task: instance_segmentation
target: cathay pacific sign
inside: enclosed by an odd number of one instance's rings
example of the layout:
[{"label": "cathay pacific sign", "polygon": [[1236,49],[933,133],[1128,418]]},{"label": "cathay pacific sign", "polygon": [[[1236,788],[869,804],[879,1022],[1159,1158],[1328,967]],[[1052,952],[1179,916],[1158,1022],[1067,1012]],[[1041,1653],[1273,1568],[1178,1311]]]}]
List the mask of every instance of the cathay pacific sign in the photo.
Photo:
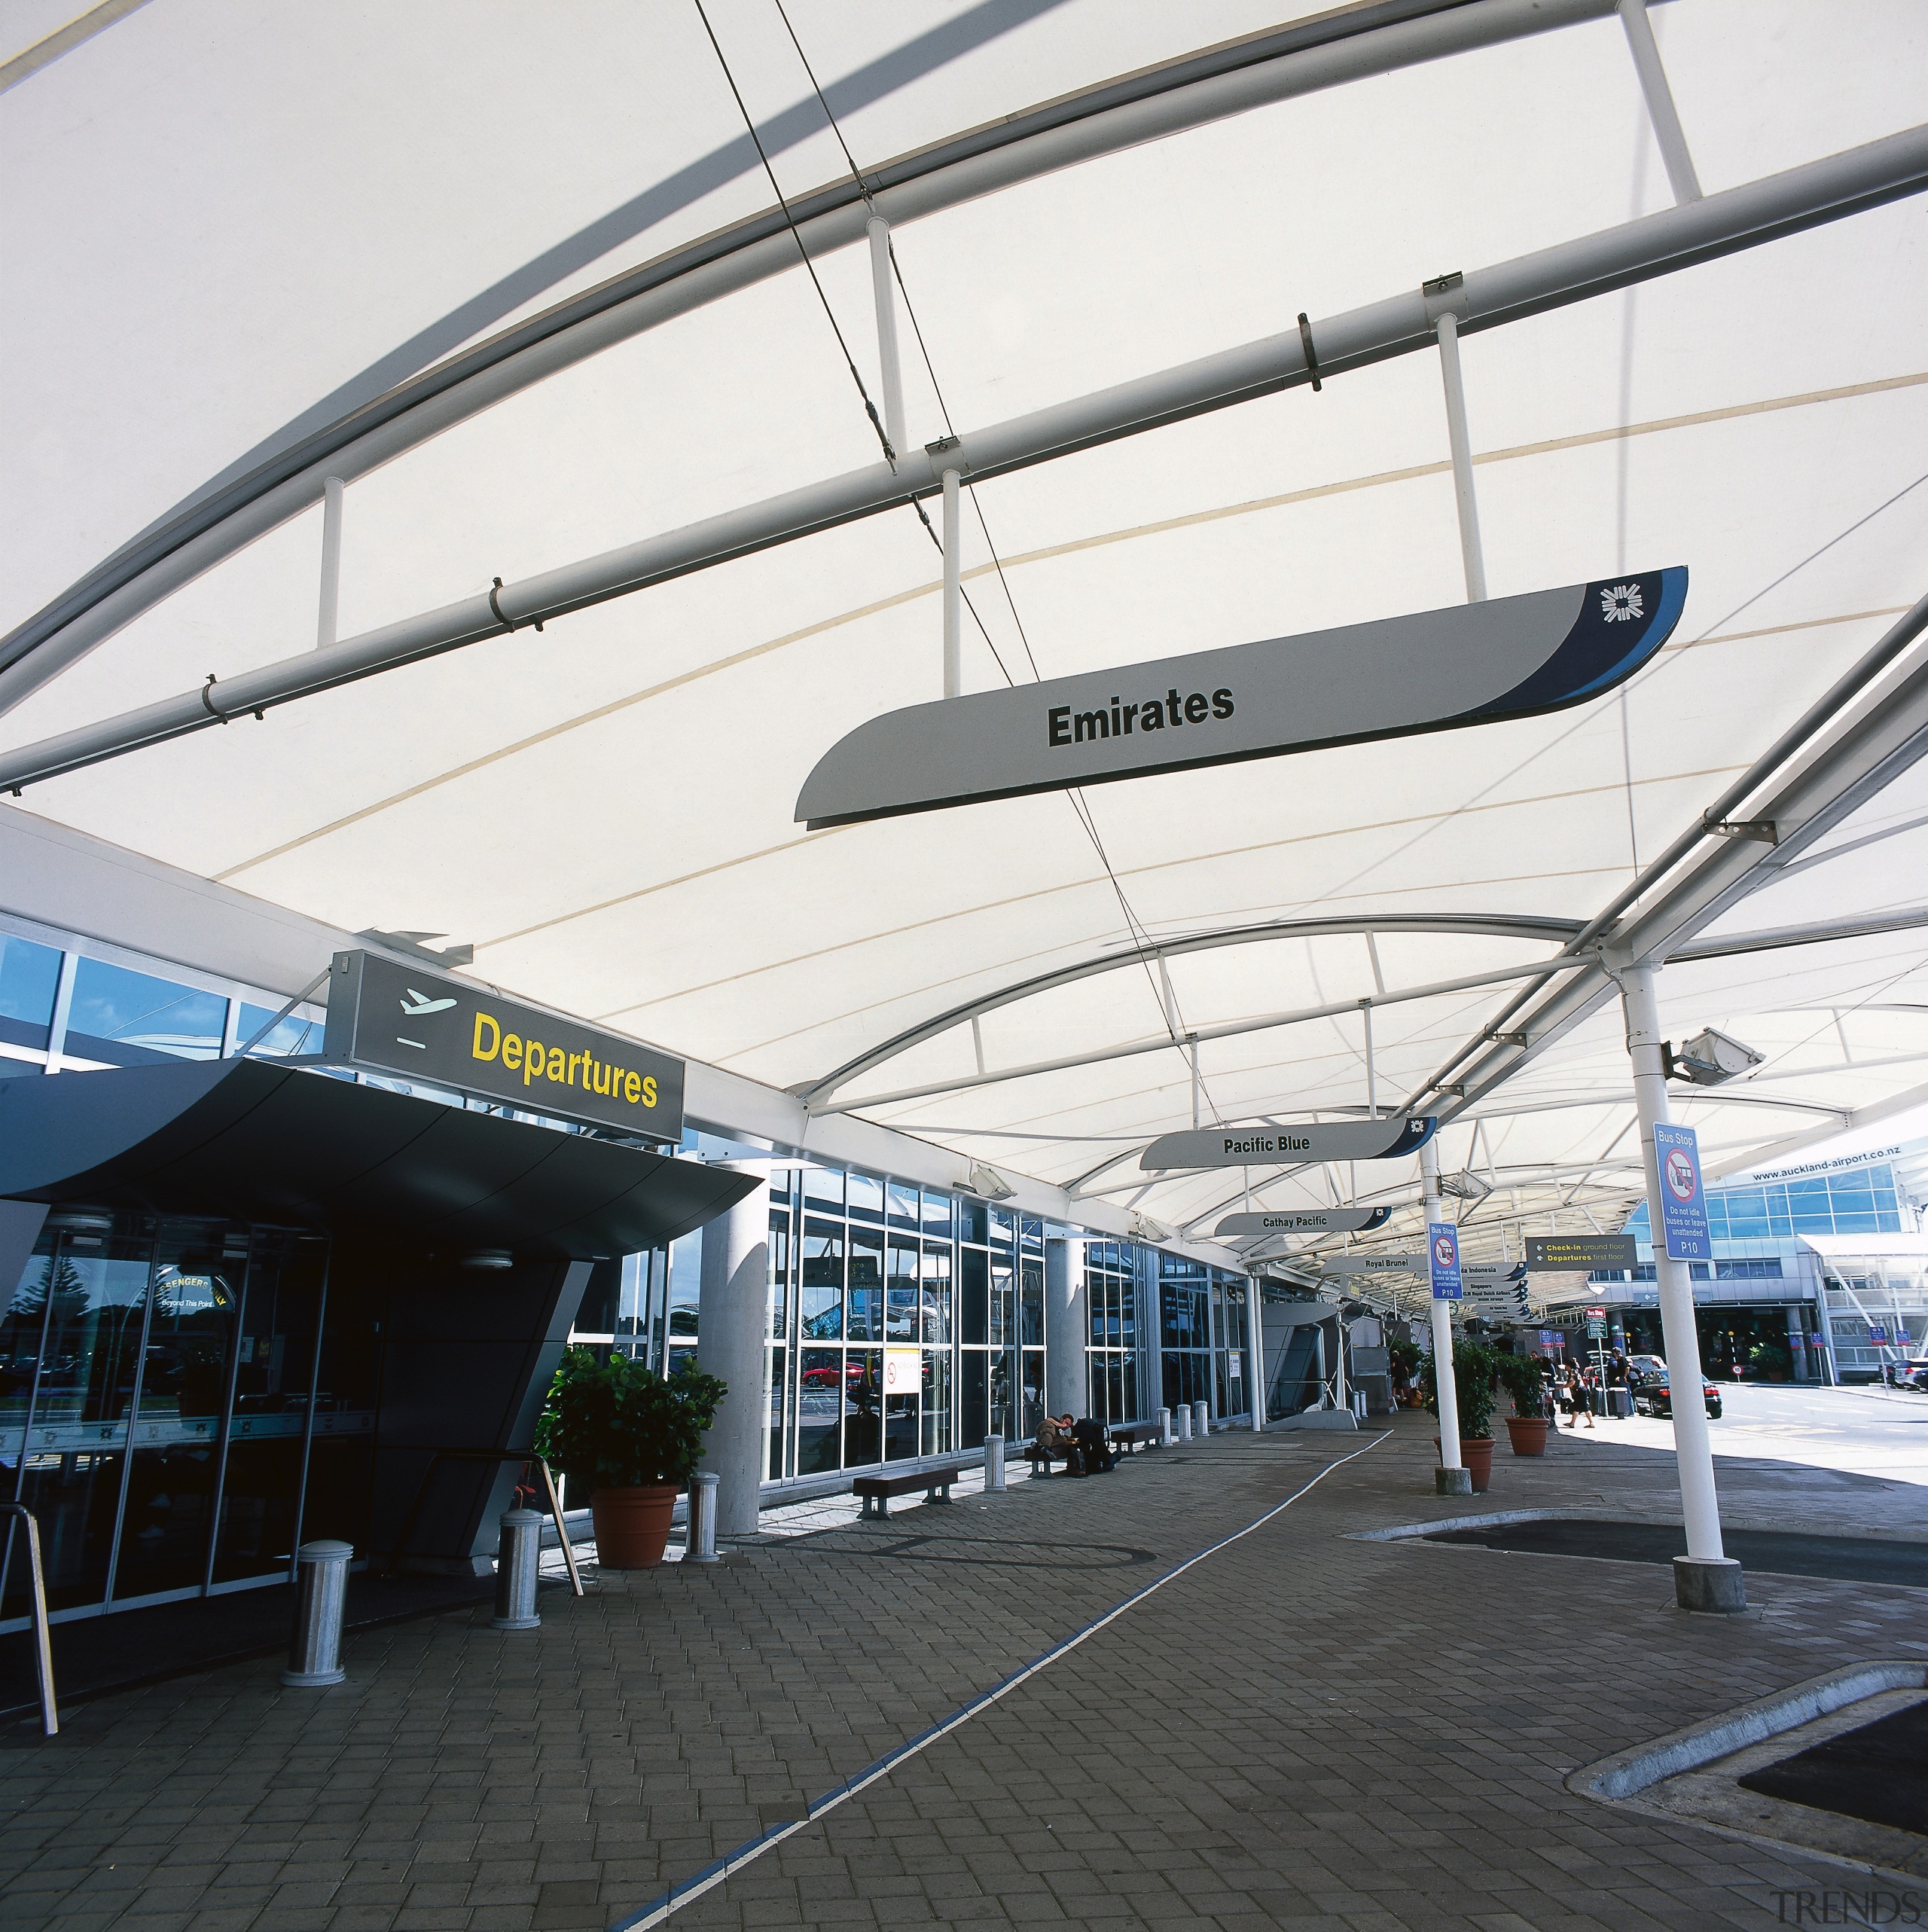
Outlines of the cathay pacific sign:
[{"label": "cathay pacific sign", "polygon": [[1687,571],[1675,568],[1133,664],[892,711],[859,726],[825,754],[801,788],[795,816],[814,829],[993,799],[1533,715],[1564,707],[1612,688],[1649,660],[1673,630],[1685,600]]},{"label": "cathay pacific sign", "polygon": [[1390,1206],[1383,1205],[1372,1207],[1332,1207],[1232,1213],[1222,1219],[1214,1229],[1215,1238],[1224,1239],[1246,1236],[1372,1232],[1390,1219]]}]

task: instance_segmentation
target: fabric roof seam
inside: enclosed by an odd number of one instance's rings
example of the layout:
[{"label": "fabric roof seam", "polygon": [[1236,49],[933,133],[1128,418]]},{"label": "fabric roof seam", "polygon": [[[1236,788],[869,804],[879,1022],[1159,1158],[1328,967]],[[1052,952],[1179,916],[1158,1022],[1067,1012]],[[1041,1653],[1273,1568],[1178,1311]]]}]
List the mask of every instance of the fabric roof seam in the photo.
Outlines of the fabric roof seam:
[{"label": "fabric roof seam", "polygon": [[[319,499],[325,470],[351,480],[516,390],[669,318],[779,272],[789,264],[784,217],[770,209],[614,278],[411,378],[137,537],[0,642],[0,713],[187,581]],[[984,127],[870,170],[871,194],[841,179],[797,201],[816,254],[858,243],[874,203],[893,222],[917,218],[1043,174],[1281,99],[1609,15],[1615,0],[1391,0],[1380,8],[1345,9],[1280,32],[1291,43],[1271,54],[1246,53],[1228,72],[1178,82],[1172,93],[1193,93],[1194,118],[1166,112],[1133,130],[1170,96],[1164,89],[1073,114],[1075,96]],[[1322,57],[1332,72],[1301,87],[1290,70],[1268,88],[1237,84],[1273,63],[1313,66]],[[706,273],[715,289],[632,316],[619,313]],[[72,629],[52,669],[26,679],[17,669]],[[1011,157],[1028,142],[1046,146],[1036,166],[1011,167]],[[418,434],[382,436],[417,409],[427,412]],[[1393,56],[1383,65],[1360,56],[1355,42],[1387,45]],[[959,193],[932,192],[932,178],[967,172]],[[145,597],[124,595],[154,570],[169,578]],[[1120,139],[1093,139],[1091,131],[1112,118],[1125,124]],[[542,365],[517,380],[504,377],[521,356]],[[1210,49],[1175,64],[1182,73],[1190,63],[1231,56]],[[1101,84],[1093,94],[1131,87],[1137,75]],[[223,543],[205,541],[236,518],[242,523]],[[574,353],[558,353],[563,337],[581,331]],[[365,439],[376,439],[365,461],[350,453]]]},{"label": "fabric roof seam", "polygon": [[[1472,333],[1712,260],[1928,190],[1928,126],[1465,275]],[[942,487],[938,460],[921,453],[905,458],[906,475],[886,463],[829,479],[534,576],[510,590],[518,606],[547,618],[896,508],[907,494],[933,495]],[[1010,472],[1303,384],[1303,350],[1295,328],[966,435],[962,459],[978,478]],[[446,652],[494,633],[495,606],[478,597],[233,678],[233,709],[259,710]],[[197,696],[162,700],[123,716],[0,755],[0,786],[17,788],[212,725]],[[1361,368],[1433,346],[1417,289],[1322,322],[1333,371]]]}]

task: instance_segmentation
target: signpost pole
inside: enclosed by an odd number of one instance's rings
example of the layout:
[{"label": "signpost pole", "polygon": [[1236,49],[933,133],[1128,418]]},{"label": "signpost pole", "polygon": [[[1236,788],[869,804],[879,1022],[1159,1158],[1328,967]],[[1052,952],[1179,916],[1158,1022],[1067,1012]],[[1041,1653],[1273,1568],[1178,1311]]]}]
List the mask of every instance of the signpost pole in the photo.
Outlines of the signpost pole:
[{"label": "signpost pole", "polygon": [[942,473],[942,521],[943,580],[942,594],[943,695],[945,699],[956,699],[961,693],[962,606],[960,475],[957,470],[947,468]]},{"label": "signpost pole", "polygon": [[1670,1396],[1670,1402],[1689,1553],[1675,1559],[1676,1598],[1682,1608],[1730,1612],[1746,1607],[1740,1564],[1725,1556],[1706,1410],[1689,1268],[1667,1252],[1665,1207],[1655,1130],[1670,1125],[1664,1062],[1652,966],[1638,963],[1619,975],[1642,1143],[1645,1179]]},{"label": "signpost pole", "polygon": [[[1461,1461],[1456,1381],[1452,1360],[1453,1342],[1451,1302],[1435,1295],[1430,1300],[1430,1315],[1439,1424],[1441,1467],[1435,1473],[1436,1492],[1443,1495],[1471,1494],[1470,1479]],[[1438,1180],[1438,1159],[1436,1141],[1429,1138],[1420,1150],[1424,1215],[1429,1230],[1438,1219],[1441,1211]]]}]

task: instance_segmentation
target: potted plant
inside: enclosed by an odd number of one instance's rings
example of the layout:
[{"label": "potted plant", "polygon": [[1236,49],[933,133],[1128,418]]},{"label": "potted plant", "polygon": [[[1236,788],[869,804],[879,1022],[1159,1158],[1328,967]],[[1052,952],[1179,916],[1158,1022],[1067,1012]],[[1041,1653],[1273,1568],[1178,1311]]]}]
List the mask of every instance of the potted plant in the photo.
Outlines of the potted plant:
[{"label": "potted plant", "polygon": [[534,1434],[535,1452],[566,1474],[573,1489],[588,1491],[599,1565],[613,1569],[646,1568],[662,1561],[677,1498],[696,1470],[703,1436],[727,1390],[723,1381],[703,1372],[692,1357],[666,1379],[624,1354],[613,1353],[603,1361],[587,1347],[566,1349]]},{"label": "potted plant", "polygon": [[1505,1419],[1512,1451],[1516,1456],[1535,1457],[1545,1455],[1550,1421],[1541,1363],[1536,1357],[1510,1354],[1496,1354],[1493,1366],[1511,1398],[1514,1413]]},{"label": "potted plant", "polygon": [[[1492,1351],[1473,1341],[1455,1339],[1452,1355],[1459,1423],[1461,1464],[1468,1470],[1475,1493],[1484,1493],[1489,1486],[1494,1443],[1490,1433],[1495,1397],[1495,1358]],[[1438,1412],[1435,1361],[1429,1354],[1420,1371],[1426,1409],[1436,1417]]]}]

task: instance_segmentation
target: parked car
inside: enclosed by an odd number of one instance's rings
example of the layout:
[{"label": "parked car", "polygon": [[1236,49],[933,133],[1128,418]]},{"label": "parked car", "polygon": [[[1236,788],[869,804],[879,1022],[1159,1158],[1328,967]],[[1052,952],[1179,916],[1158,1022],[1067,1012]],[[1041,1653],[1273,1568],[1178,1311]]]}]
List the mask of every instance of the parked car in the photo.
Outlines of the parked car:
[{"label": "parked car", "polygon": [[1892,1378],[1895,1386],[1928,1393],[1928,1356],[1908,1360],[1893,1366]]},{"label": "parked car", "polygon": [[1649,1375],[1658,1373],[1664,1378],[1666,1372],[1666,1363],[1660,1355],[1646,1354],[1633,1354],[1628,1357],[1628,1369],[1630,1386],[1637,1386],[1640,1380]]},{"label": "parked car", "polygon": [[[1635,1412],[1670,1418],[1672,1397],[1667,1371],[1664,1367],[1645,1372],[1632,1393]],[[1701,1379],[1708,1418],[1719,1420],[1723,1411],[1719,1388],[1704,1376]]]}]

